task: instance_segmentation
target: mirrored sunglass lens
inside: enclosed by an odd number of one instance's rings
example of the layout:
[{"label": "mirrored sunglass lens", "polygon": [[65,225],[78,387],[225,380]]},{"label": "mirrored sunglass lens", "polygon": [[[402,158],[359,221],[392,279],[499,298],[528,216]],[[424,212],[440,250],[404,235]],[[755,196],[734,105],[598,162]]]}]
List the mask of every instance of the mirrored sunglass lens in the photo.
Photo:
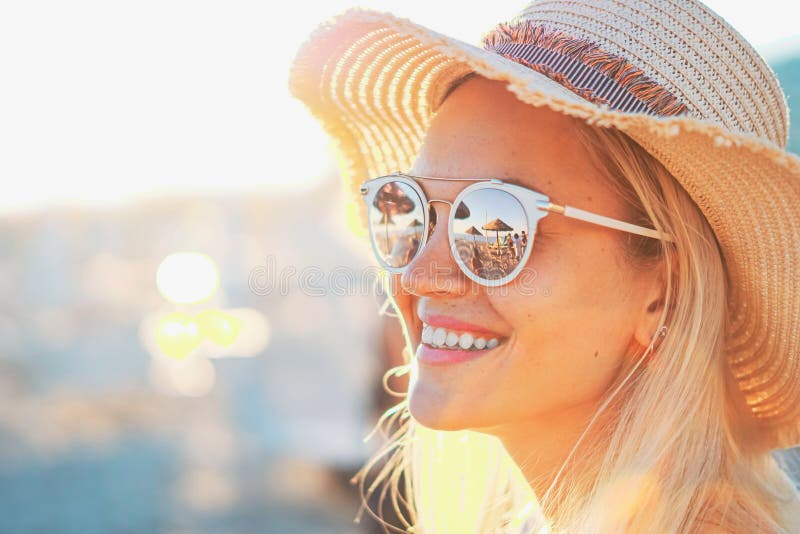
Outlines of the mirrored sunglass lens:
[{"label": "mirrored sunglass lens", "polygon": [[468,270],[484,280],[499,280],[511,274],[520,264],[525,251],[524,239],[530,234],[528,222],[524,209],[515,197],[504,191],[493,189],[480,189],[470,193],[461,200],[455,208],[453,231],[456,246],[461,261]]},{"label": "mirrored sunglass lens", "polygon": [[422,200],[412,187],[402,182],[392,181],[384,184],[376,194],[372,203],[368,208],[370,235],[379,256],[378,260],[390,267],[403,267],[409,264],[418,252],[423,235],[423,226],[424,216]]}]

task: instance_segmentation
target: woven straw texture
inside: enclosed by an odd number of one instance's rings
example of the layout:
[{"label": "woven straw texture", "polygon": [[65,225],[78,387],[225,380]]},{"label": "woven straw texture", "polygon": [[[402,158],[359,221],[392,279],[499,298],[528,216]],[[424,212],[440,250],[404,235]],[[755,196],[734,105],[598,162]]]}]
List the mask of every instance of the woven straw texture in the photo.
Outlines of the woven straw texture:
[{"label": "woven straw texture", "polygon": [[[538,71],[491,48],[509,32],[489,34],[482,49],[386,13],[354,8],[320,26],[300,49],[290,71],[289,88],[321,122],[340,154],[340,171],[354,202],[359,206],[358,185],[366,179],[411,167],[433,113],[451,84],[469,72],[505,82],[518,99],[624,131],[667,166],[702,210],[717,235],[731,281],[727,351],[730,365],[767,443],[778,449],[800,443],[800,159],[785,151],[788,128],[786,100],[775,76],[761,56],[719,16],[694,0],[565,1],[534,1],[508,24],[528,27],[521,36],[540,26],[596,45],[609,58],[615,58],[636,76],[614,75],[639,95],[657,94],[675,114],[625,112],[590,99],[544,69]],[[363,209],[358,209],[362,224],[367,220]]]}]

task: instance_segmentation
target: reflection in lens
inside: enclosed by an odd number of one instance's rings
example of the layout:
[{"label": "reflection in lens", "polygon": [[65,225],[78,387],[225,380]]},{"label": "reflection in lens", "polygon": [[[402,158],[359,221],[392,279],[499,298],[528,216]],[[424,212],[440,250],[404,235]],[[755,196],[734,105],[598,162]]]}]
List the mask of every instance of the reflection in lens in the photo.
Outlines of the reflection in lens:
[{"label": "reflection in lens", "polygon": [[423,224],[424,216],[422,202],[419,196],[413,188],[407,184],[393,180],[383,185],[377,193],[369,209],[369,222],[371,238],[379,255],[379,260],[389,267],[403,267],[409,264],[418,252],[424,229]]},{"label": "reflection in lens", "polygon": [[466,268],[479,277],[486,280],[498,280],[506,277],[517,269],[525,252],[524,236],[530,233],[527,219],[524,209],[517,199],[507,192],[495,189],[479,189],[468,194],[456,207],[457,213],[468,213],[464,218],[453,218],[455,244],[460,258]]}]

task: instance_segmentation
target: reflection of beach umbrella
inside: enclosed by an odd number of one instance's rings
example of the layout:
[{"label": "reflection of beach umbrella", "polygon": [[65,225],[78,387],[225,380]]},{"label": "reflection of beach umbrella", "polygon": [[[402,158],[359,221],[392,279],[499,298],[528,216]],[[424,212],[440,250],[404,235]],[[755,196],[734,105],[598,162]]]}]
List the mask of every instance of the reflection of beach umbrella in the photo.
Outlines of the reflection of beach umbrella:
[{"label": "reflection of beach umbrella", "polygon": [[416,229],[423,226],[422,222],[415,218],[409,223],[408,228],[414,228],[418,238],[419,238],[419,231]]},{"label": "reflection of beach umbrella", "polygon": [[456,209],[456,212],[454,218],[459,220],[468,218],[470,215],[470,210],[464,202],[460,202]]},{"label": "reflection of beach umbrella", "polygon": [[382,187],[376,195],[373,204],[381,213],[385,213],[390,215],[410,213],[416,206],[416,202],[406,194],[397,182],[389,182]]},{"label": "reflection of beach umbrella", "polygon": [[488,223],[482,227],[483,230],[487,230],[496,231],[496,242],[499,243],[499,231],[511,231],[514,229],[500,219],[496,218]]},{"label": "reflection of beach umbrella", "polygon": [[379,224],[385,225],[386,243],[388,248],[389,241],[388,232],[388,225],[393,224],[392,215],[409,213],[416,207],[416,203],[405,193],[398,183],[394,182],[389,182],[382,187],[376,195],[373,204],[382,214]]},{"label": "reflection of beach umbrella", "polygon": [[483,234],[473,226],[471,226],[464,232],[469,235],[473,235],[473,242],[475,243],[476,236],[483,236]]}]

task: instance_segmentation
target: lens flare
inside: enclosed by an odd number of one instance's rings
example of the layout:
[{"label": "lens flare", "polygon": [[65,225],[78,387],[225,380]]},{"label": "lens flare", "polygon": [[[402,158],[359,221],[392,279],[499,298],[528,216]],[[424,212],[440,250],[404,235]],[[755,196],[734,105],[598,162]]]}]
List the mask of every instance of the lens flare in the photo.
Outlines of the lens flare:
[{"label": "lens flare", "polygon": [[182,312],[174,312],[163,317],[159,320],[156,331],[156,342],[160,350],[165,354],[173,358],[182,359],[191,353],[200,343],[202,339],[197,323],[193,318]]},{"label": "lens flare", "polygon": [[212,296],[217,290],[219,285],[219,275],[214,261],[207,255],[195,252],[177,252],[167,256],[158,267],[156,278],[157,287],[162,295],[167,299],[176,303],[193,303],[205,300]]},{"label": "lens flare", "polygon": [[508,487],[514,495],[514,501],[520,506],[509,519],[512,526],[521,526],[530,520],[531,525],[542,524],[541,510],[529,485],[521,471],[496,437],[469,431],[438,431],[420,425],[416,427],[414,444],[411,451],[422,475],[415,496],[422,505],[424,512],[419,519],[424,531],[439,532],[466,532],[475,531],[475,526],[495,515],[498,510],[481,506],[487,496],[486,491],[489,487]]},{"label": "lens flare", "polygon": [[231,346],[238,337],[242,328],[242,321],[238,318],[219,310],[211,309],[200,312],[195,316],[195,320],[199,327],[202,335],[218,345],[226,347]]}]

